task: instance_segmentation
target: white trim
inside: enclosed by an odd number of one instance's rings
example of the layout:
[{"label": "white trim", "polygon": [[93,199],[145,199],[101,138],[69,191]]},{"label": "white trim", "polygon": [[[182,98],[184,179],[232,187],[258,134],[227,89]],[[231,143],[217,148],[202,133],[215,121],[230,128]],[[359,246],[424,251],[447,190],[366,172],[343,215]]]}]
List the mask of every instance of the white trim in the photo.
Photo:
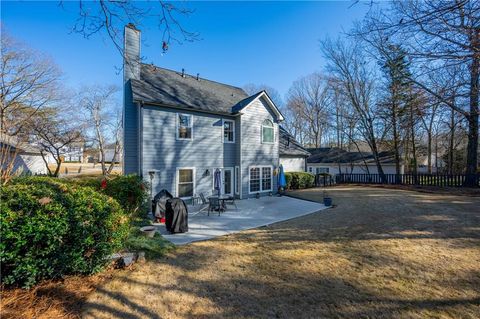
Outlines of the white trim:
[{"label": "white trim", "polygon": [[[231,173],[231,186],[230,184],[231,189],[231,193],[229,193],[226,195],[231,195],[233,196],[235,194],[234,189],[235,186],[234,167],[215,167],[211,170],[213,171],[212,178],[212,190],[213,190],[215,186],[214,183],[214,174],[217,168],[218,169],[221,171],[222,177],[222,182],[225,183],[225,170],[229,170]],[[226,194],[225,192],[225,187],[223,183],[223,185],[222,194]]]},{"label": "white trim", "polygon": [[245,109],[251,105],[252,105],[253,102],[257,100],[261,97],[265,97],[268,103],[273,111],[276,115],[278,119],[279,122],[284,121],[284,118],[278,108],[270,98],[266,92],[267,91],[262,91],[262,93],[260,94],[254,99],[249,103],[237,111],[239,112]]},{"label": "white trim", "polygon": [[[179,183],[179,170],[192,170],[192,174],[193,186],[192,194],[193,196],[195,195],[196,183],[196,168],[194,167],[176,167],[176,171],[175,188],[176,193],[175,194],[178,198],[179,196],[179,187],[178,189]],[[191,197],[183,197],[180,199],[188,199]]]},{"label": "white trim", "polygon": [[[252,194],[269,192],[273,191],[273,166],[271,165],[253,165],[248,167],[248,188],[249,194]],[[252,192],[250,188],[250,172],[252,168],[260,168],[260,173],[259,177],[260,185],[260,190],[258,191],[254,191]],[[271,183],[270,189],[264,190],[262,188],[263,177],[262,176],[262,168],[270,168],[270,173],[271,173],[270,177]]]},{"label": "white trim", "polygon": [[234,189],[235,195],[239,195],[240,194],[241,184],[240,172],[240,168],[239,166],[235,166],[234,169]]},{"label": "white trim", "polygon": [[[193,126],[194,115],[192,114],[177,112],[176,114],[175,112],[176,120],[176,126],[175,131],[176,129],[175,135],[176,133],[176,140],[184,140],[189,141],[193,140],[194,133]],[[190,124],[191,134],[191,138],[180,138],[179,135],[179,124],[180,126],[179,120],[179,116],[182,116],[180,115],[189,116],[190,118]]]},{"label": "white trim", "polygon": [[[235,143],[235,121],[230,119],[222,119],[222,142],[225,143]],[[232,132],[233,134],[233,141],[231,141],[225,140],[224,135],[225,131],[224,124],[226,121],[229,122],[230,122],[234,125],[232,126],[233,130]]]},{"label": "white trim", "polygon": [[[270,119],[267,118],[262,121],[261,128],[261,144],[275,144],[275,135],[276,137],[275,130],[275,126],[274,122]],[[273,130],[273,141],[271,142],[264,142],[263,139],[263,127],[270,128]],[[263,124],[267,120],[271,122],[272,124],[272,126],[267,126]]]}]

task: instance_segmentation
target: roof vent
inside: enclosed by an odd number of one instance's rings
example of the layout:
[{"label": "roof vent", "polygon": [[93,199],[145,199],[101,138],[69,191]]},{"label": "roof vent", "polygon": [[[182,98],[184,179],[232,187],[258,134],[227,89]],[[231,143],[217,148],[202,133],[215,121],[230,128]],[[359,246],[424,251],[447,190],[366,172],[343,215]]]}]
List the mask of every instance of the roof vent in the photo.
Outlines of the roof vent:
[{"label": "roof vent", "polygon": [[199,73],[197,73],[196,78],[197,81],[199,81]]},{"label": "roof vent", "polygon": [[185,77],[185,70],[186,69],[182,68],[182,73],[181,75],[184,79]]}]

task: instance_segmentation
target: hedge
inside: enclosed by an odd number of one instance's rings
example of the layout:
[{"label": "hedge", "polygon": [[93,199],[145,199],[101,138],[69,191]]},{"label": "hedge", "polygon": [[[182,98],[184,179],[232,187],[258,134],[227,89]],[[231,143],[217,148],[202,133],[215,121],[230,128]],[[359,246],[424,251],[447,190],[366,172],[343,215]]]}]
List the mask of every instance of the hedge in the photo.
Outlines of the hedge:
[{"label": "hedge", "polygon": [[309,173],[303,172],[286,172],[285,174],[287,185],[287,189],[301,189],[305,188],[314,187],[315,185],[315,176]]},{"label": "hedge", "polygon": [[134,213],[140,210],[146,202],[148,195],[148,186],[142,178],[134,174],[125,176],[119,175],[106,178],[97,176],[93,177],[87,177],[67,179],[50,179],[43,177],[20,177],[12,180],[12,184],[42,183],[54,181],[57,183],[68,185],[74,185],[90,187],[97,191],[113,198],[121,205],[126,212],[130,213]]},{"label": "hedge", "polygon": [[0,246],[0,258],[3,284],[30,287],[40,280],[60,277],[71,274],[89,274],[99,271],[108,261],[106,257],[120,248],[129,232],[128,216],[116,200],[90,188],[47,177],[18,178],[8,185],[0,188],[0,224],[2,235]]}]

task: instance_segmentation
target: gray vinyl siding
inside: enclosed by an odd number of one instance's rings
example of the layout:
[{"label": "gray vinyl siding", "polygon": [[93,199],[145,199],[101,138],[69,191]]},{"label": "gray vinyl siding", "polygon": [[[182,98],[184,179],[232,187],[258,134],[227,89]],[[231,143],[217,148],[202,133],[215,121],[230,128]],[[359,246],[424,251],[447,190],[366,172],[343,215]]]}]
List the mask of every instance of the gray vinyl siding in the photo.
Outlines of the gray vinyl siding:
[{"label": "gray vinyl siding", "polygon": [[123,138],[124,144],[123,164],[124,174],[128,174],[139,173],[139,151],[138,147],[139,143],[139,115],[138,106],[132,102],[132,97],[129,82],[124,89],[124,125],[123,129],[124,139]]},{"label": "gray vinyl siding", "polygon": [[[142,172],[145,179],[149,180],[148,171],[156,171],[153,183],[153,195],[165,188],[175,196],[177,195],[176,184],[176,169],[183,167],[195,167],[195,186],[194,193],[198,194],[202,192],[207,196],[211,194],[213,187],[213,169],[217,167],[230,167],[234,168],[237,162],[236,146],[238,142],[238,135],[236,136],[235,143],[223,143],[222,137],[223,133],[222,119],[235,119],[221,116],[149,105],[144,105],[142,113],[143,132],[142,145],[143,160],[142,165]],[[176,113],[193,114],[193,140],[176,140]],[[211,172],[209,176],[204,175],[207,169]],[[238,134],[237,126],[234,131]]]},{"label": "gray vinyl siding", "polygon": [[140,128],[139,121],[139,107],[133,101],[130,79],[140,79],[140,32],[126,26],[124,36],[124,48],[125,52],[124,71],[124,92],[123,129],[124,139],[123,168],[124,174],[140,173],[139,169],[140,165],[139,135]]},{"label": "gray vinyl siding", "polygon": [[[278,157],[278,124],[275,120],[275,116],[270,110],[266,102],[261,99],[257,99],[249,106],[243,110],[243,114],[241,118],[241,154],[242,188],[242,198],[254,197],[256,194],[249,194],[249,166],[272,166],[272,191],[276,194],[277,188],[277,178],[273,175],[273,171],[278,165],[279,160]],[[261,137],[261,128],[262,122],[266,119],[270,119],[274,124],[274,144],[262,144]],[[265,195],[269,193],[261,193],[261,195]]]}]

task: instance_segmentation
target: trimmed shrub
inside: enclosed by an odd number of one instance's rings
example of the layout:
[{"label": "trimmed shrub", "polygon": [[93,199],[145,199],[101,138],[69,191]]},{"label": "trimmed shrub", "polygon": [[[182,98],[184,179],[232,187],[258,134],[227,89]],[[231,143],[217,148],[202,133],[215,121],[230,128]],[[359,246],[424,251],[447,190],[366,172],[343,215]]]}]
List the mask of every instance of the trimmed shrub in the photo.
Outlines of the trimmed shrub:
[{"label": "trimmed shrub", "polygon": [[[122,176],[118,175],[111,178],[97,177],[91,178],[81,178],[68,180],[64,179],[62,183],[73,183],[78,185],[91,187],[117,200],[128,213],[136,213],[143,207],[148,197],[148,185],[144,182],[142,178],[137,175],[130,175]],[[107,181],[102,184],[103,180]]]},{"label": "trimmed shrub", "polygon": [[286,172],[285,174],[287,185],[287,189],[301,189],[305,188],[314,187],[315,183],[315,176],[309,173],[305,172]]},{"label": "trimmed shrub", "polygon": [[9,285],[20,285],[24,287],[30,287],[41,279],[55,278],[70,274],[89,274],[99,271],[109,261],[105,258],[120,248],[128,235],[129,227],[128,219],[124,211],[117,201],[96,191],[92,188],[68,184],[52,178],[42,177],[16,179],[11,185],[1,187],[0,202],[2,239],[0,243],[0,257],[2,273],[2,283]]},{"label": "trimmed shrub", "polygon": [[103,192],[109,196],[117,200],[127,212],[134,213],[138,212],[143,207],[148,197],[148,187],[141,177],[136,175],[128,175],[124,176],[117,176],[107,181],[106,185],[103,189]]}]

